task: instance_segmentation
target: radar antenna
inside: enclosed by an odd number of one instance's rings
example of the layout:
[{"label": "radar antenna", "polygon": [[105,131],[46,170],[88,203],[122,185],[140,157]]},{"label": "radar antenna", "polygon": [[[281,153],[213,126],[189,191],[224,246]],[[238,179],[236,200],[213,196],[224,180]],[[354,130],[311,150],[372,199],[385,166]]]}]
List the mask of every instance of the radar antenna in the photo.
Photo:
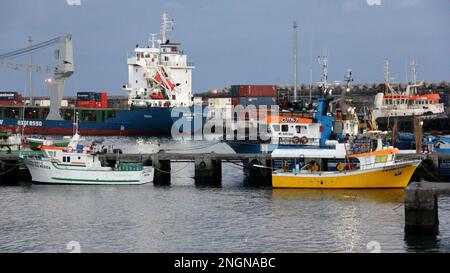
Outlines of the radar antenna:
[{"label": "radar antenna", "polygon": [[166,13],[165,12],[162,16],[161,32],[162,38],[162,42],[165,43],[168,41],[168,33],[169,31],[173,31],[175,23],[174,20],[169,20],[169,19]]}]

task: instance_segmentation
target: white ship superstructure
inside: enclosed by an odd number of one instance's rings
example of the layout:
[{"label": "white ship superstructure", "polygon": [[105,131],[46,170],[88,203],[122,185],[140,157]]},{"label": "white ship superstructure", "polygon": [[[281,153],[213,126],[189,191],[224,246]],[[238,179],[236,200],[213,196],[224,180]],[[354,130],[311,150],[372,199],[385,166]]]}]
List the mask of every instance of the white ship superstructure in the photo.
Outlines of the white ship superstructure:
[{"label": "white ship superstructure", "polygon": [[444,104],[440,102],[440,97],[438,93],[426,94],[419,94],[418,89],[423,83],[417,83],[416,76],[416,64],[414,60],[412,64],[412,71],[413,79],[411,84],[408,84],[406,90],[402,92],[394,90],[390,84],[389,68],[389,64],[388,60],[385,60],[385,84],[386,90],[377,94],[375,97],[372,115],[375,120],[379,118],[416,116],[444,113]]},{"label": "white ship superstructure", "polygon": [[151,33],[151,38],[148,46],[144,47],[136,46],[133,56],[128,58],[128,65],[129,83],[123,88],[128,94],[129,106],[154,107],[190,106],[193,104],[192,97],[192,73],[193,65],[187,62],[187,54],[180,49],[180,43],[173,43],[168,38],[168,32],[172,30],[174,22],[168,19],[167,15],[163,14],[162,18],[161,35],[161,40],[157,40],[157,35]]}]

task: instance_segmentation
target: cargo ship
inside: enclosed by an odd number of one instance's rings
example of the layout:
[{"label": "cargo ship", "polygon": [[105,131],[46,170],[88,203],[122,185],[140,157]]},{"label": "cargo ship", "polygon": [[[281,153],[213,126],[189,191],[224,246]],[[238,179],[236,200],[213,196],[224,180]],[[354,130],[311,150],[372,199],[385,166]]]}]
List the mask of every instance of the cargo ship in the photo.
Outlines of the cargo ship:
[{"label": "cargo ship", "polygon": [[[59,65],[55,71],[55,77],[49,86],[53,88],[50,99],[50,107],[29,103],[17,92],[0,92],[0,131],[8,131],[15,133],[46,135],[71,135],[73,131],[73,118],[77,112],[79,116],[79,132],[84,135],[127,135],[131,136],[170,135],[173,124],[181,118],[190,122],[196,114],[202,116],[203,107],[194,107],[192,92],[192,76],[193,64],[187,61],[187,55],[181,48],[181,44],[172,42],[168,38],[168,32],[173,29],[173,21],[168,19],[167,15],[163,13],[161,29],[161,40],[156,34],[152,34],[147,45],[143,47],[135,46],[134,54],[127,59],[128,71],[128,83],[122,86],[128,97],[127,106],[118,108],[107,105],[107,92],[78,92],[76,103],[72,105],[62,106],[61,101],[64,89],[64,79],[73,74],[73,64],[71,36],[62,37],[63,42],[59,52]],[[202,129],[202,122],[192,122],[190,128],[184,128],[180,125],[179,131],[186,133]],[[185,107],[183,112],[172,117],[172,110],[176,107]],[[0,64],[3,58],[13,54],[0,54]]]}]

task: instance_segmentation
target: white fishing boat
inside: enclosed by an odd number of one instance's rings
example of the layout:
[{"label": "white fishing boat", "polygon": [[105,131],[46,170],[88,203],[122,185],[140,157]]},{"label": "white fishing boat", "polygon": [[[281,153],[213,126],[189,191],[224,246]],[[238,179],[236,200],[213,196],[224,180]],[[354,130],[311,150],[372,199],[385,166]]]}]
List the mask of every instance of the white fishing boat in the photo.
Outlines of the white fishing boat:
[{"label": "white fishing boat", "polygon": [[372,114],[372,118],[378,122],[382,121],[386,119],[395,117],[398,118],[416,116],[430,116],[443,113],[444,111],[444,104],[440,102],[440,95],[437,93],[419,94],[419,89],[423,84],[423,82],[417,82],[416,77],[416,73],[415,62],[412,63],[413,78],[412,83],[408,84],[405,91],[396,90],[390,85],[389,67],[389,63],[387,59],[385,62],[385,88],[384,92],[380,92],[375,96]]},{"label": "white fishing boat", "polygon": [[143,166],[141,163],[117,159],[113,166],[100,159],[100,152],[97,152],[95,146],[84,146],[79,144],[80,135],[75,133],[67,147],[47,146],[40,146],[43,155],[22,155],[25,164],[31,174],[33,182],[55,184],[83,184],[106,185],[129,185],[144,184],[153,181],[154,168],[150,166]]}]

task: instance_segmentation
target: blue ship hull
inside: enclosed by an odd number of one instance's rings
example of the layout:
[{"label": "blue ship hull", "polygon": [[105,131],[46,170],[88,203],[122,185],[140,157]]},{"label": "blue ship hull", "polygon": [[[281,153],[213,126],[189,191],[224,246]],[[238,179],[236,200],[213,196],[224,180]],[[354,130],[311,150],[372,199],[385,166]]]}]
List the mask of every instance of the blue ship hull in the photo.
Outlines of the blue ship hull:
[{"label": "blue ship hull", "polygon": [[[79,130],[81,135],[123,135],[136,136],[171,135],[171,129],[175,122],[187,124],[187,126],[176,126],[184,133],[191,133],[202,129],[205,119],[202,115],[203,107],[194,107],[186,108],[184,112],[175,117],[171,116],[173,108],[161,107],[149,107],[147,108],[137,108],[130,110],[120,110],[116,112],[116,116],[102,121],[79,121]],[[57,135],[71,135],[73,132],[73,120],[45,120],[6,118],[0,120],[0,131],[9,130],[15,132],[19,132],[24,125],[24,134]]]}]

